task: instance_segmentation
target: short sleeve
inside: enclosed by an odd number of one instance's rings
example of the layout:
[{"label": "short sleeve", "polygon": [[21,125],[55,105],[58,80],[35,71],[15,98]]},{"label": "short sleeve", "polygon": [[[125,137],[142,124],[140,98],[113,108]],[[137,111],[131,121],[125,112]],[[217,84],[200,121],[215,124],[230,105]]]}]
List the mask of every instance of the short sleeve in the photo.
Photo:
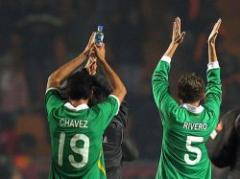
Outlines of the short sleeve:
[{"label": "short sleeve", "polygon": [[98,118],[97,121],[101,127],[102,131],[103,129],[104,131],[109,124],[115,115],[117,115],[119,111],[120,104],[119,100],[116,96],[112,95],[111,95],[107,97],[107,99],[100,103],[96,105],[92,108],[95,113],[97,113]]},{"label": "short sleeve", "polygon": [[64,101],[62,100],[59,92],[58,89],[54,88],[51,88],[47,89],[45,96],[45,106],[48,114],[50,114],[51,113],[53,109],[59,108],[60,106],[64,104]]}]

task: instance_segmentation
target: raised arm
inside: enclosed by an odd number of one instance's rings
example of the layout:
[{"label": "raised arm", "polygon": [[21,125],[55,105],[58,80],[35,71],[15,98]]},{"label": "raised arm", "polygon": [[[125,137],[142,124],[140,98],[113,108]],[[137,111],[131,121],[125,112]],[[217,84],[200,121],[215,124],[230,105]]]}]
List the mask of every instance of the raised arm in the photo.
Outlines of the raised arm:
[{"label": "raised arm", "polygon": [[214,119],[216,119],[216,121],[212,123],[214,125],[211,127],[215,128],[220,111],[220,107],[222,95],[221,85],[220,70],[219,64],[217,58],[215,46],[215,43],[222,20],[220,18],[215,24],[209,36],[208,41],[208,56],[209,60],[207,74],[207,80],[206,97],[204,106],[208,109],[214,113],[211,114],[214,114]]},{"label": "raised arm", "polygon": [[164,54],[164,56],[168,56],[168,57],[172,58],[176,50],[180,43],[182,43],[183,40],[185,35],[185,32],[182,32],[181,29],[181,20],[178,16],[177,19],[176,17],[173,23],[172,40],[168,48]]},{"label": "raised arm", "polygon": [[82,53],[78,56],[69,62],[65,64],[51,74],[48,79],[47,85],[47,89],[52,88],[59,88],[62,82],[75,70],[83,63],[88,56],[89,52],[90,52],[91,48],[93,48],[95,36],[95,32],[94,34],[93,32],[86,47]]},{"label": "raised arm", "polygon": [[209,63],[214,62],[218,61],[217,60],[217,58],[215,46],[216,36],[217,38],[218,32],[222,21],[220,18],[214,26],[208,38],[208,55]]},{"label": "raised arm", "polygon": [[94,48],[97,56],[106,73],[107,77],[109,80],[112,87],[112,95],[114,95],[119,98],[120,103],[122,102],[127,92],[125,85],[123,83],[117,74],[111,67],[108,63],[105,57],[105,45],[98,47],[95,46]]},{"label": "raised arm", "polygon": [[[154,71],[152,78],[152,82],[153,94],[155,102],[159,108],[161,102],[165,96],[169,96],[168,93],[169,84],[168,79],[168,74],[170,70],[170,65],[171,59],[173,56],[176,50],[179,45],[183,40],[185,35],[185,32],[182,32],[181,29],[181,21],[179,17],[176,17],[173,23],[172,39],[170,44],[163,57],[162,57]],[[170,100],[165,100],[168,101]]]}]

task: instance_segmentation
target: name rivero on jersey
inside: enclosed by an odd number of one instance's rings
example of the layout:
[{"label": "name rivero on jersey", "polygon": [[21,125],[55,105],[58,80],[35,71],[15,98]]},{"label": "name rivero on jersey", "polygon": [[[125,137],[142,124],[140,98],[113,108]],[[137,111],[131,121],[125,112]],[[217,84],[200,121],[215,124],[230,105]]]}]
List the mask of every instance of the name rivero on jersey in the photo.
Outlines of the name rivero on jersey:
[{"label": "name rivero on jersey", "polygon": [[184,129],[193,130],[206,130],[208,126],[206,123],[198,123],[184,122],[183,127]]}]

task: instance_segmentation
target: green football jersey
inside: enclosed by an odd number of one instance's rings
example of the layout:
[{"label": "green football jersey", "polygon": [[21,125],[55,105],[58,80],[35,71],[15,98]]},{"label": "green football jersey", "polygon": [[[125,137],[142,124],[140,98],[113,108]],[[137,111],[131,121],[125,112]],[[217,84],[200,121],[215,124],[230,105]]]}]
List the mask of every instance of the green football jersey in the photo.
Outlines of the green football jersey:
[{"label": "green football jersey", "polygon": [[71,179],[69,178],[78,179],[105,179],[106,177],[105,167],[102,148],[102,138],[104,131],[113,118],[117,113],[119,109],[119,102],[116,96],[111,95],[104,101],[90,108],[85,104],[80,105],[77,107],[73,107],[70,103],[66,103],[62,100],[61,100],[59,92],[55,89],[50,89],[46,92],[45,101],[46,108],[47,110],[51,141],[51,162],[49,179]]},{"label": "green football jersey", "polygon": [[163,136],[161,153],[156,179],[211,179],[211,165],[205,144],[207,141],[211,133],[215,128],[217,124],[219,116],[222,92],[221,88],[220,70],[218,62],[211,63],[207,72],[207,84],[205,101],[202,106],[196,107],[187,104],[179,105],[169,93],[169,87],[168,76],[170,69],[170,58],[165,56],[164,56],[157,66],[153,74],[152,81],[153,93],[154,99],[160,113],[163,127]]}]

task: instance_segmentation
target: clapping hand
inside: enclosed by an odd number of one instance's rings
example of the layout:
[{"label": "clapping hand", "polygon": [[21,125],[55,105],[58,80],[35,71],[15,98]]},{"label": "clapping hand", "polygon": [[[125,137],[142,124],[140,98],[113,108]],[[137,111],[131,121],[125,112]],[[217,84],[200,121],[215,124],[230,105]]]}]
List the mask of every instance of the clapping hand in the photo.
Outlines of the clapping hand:
[{"label": "clapping hand", "polygon": [[181,19],[178,17],[176,17],[173,23],[172,39],[172,43],[174,44],[178,44],[182,43],[183,40],[186,33],[181,31]]},{"label": "clapping hand", "polygon": [[220,18],[215,24],[208,38],[208,42],[209,44],[214,45],[215,43],[216,38],[218,34],[220,26],[222,22],[222,21]]}]

